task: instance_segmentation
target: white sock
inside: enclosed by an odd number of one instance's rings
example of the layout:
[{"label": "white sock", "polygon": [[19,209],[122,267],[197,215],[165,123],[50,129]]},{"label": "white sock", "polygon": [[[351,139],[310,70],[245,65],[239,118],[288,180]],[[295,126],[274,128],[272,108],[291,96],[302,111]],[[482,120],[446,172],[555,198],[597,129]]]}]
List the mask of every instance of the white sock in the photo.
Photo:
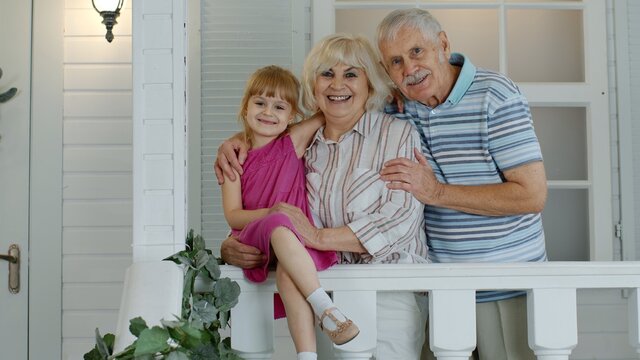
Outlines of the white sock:
[{"label": "white sock", "polygon": [[[322,318],[322,316],[326,310],[330,308],[335,307],[334,303],[322,287],[320,287],[311,293],[306,299],[309,303],[313,309],[314,313],[318,318]],[[336,328],[336,324],[332,321],[330,317],[326,316],[323,320],[323,326],[329,330],[333,330]],[[338,320],[342,322],[346,321],[346,319],[342,313],[337,310],[330,311]]]},{"label": "white sock", "polygon": [[298,360],[318,360],[318,354],[307,351],[303,351],[303,352],[298,353]]},{"label": "white sock", "polygon": [[317,354],[314,352],[299,352],[301,353],[297,353],[297,360],[317,360]]}]

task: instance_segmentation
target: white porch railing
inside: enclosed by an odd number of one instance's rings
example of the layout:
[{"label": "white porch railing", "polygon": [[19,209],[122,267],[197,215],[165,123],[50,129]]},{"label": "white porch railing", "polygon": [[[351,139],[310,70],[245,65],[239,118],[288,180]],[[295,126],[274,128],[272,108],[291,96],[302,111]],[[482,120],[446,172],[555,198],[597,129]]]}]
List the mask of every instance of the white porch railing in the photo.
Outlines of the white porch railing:
[{"label": "white porch railing", "polygon": [[[475,316],[475,290],[523,289],[527,291],[528,329],[528,342],[539,360],[566,360],[577,344],[577,324],[576,289],[614,288],[630,289],[629,306],[629,333],[631,346],[640,353],[640,331],[638,317],[640,310],[639,294],[640,286],[640,262],[550,262],[544,263],[482,264],[376,265],[338,265],[320,273],[320,281],[325,289],[333,292],[334,302],[359,324],[362,333],[354,340],[342,346],[335,346],[336,359],[369,359],[376,345],[376,293],[380,291],[429,291],[429,303],[431,346],[438,359],[468,359],[476,345]],[[246,359],[271,359],[274,349],[273,293],[276,289],[273,275],[263,284],[250,283],[244,279],[241,269],[231,266],[222,266],[222,275],[238,282],[241,288],[239,303],[232,310],[232,324],[231,331],[232,347]]]}]

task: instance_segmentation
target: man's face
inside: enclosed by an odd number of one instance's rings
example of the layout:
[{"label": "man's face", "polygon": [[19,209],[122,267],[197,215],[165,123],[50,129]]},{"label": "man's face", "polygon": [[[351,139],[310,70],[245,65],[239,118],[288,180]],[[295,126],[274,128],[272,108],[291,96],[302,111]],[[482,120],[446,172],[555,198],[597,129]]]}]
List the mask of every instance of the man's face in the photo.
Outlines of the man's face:
[{"label": "man's face", "polygon": [[395,40],[383,42],[379,44],[383,64],[390,78],[405,96],[412,100],[418,101],[429,106],[434,107],[446,100],[455,80],[451,78],[450,67],[448,63],[449,55],[449,44],[445,33],[441,32],[436,43],[422,35],[419,30],[411,28],[401,28],[398,33]]}]

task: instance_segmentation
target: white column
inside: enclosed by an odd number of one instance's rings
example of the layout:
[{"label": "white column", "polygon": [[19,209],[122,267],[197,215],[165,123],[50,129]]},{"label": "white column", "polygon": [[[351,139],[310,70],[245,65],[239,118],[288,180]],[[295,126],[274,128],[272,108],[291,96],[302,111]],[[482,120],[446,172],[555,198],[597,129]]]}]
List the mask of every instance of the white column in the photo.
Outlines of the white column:
[{"label": "white column", "polygon": [[636,349],[637,353],[640,354],[640,323],[639,319],[640,309],[640,305],[639,288],[634,288],[636,289],[631,289],[629,298],[628,299],[628,310],[629,316],[628,320],[629,336],[629,340],[632,347]]},{"label": "white column", "polygon": [[434,290],[429,293],[429,332],[431,349],[438,360],[467,360],[476,346],[476,333],[475,290]]},{"label": "white column", "polygon": [[337,307],[357,324],[360,330],[360,334],[354,339],[346,344],[339,346],[335,346],[334,354],[337,359],[370,359],[376,346],[377,340],[377,322],[376,291],[333,291],[333,300]]},{"label": "white column", "polygon": [[274,351],[274,316],[273,291],[271,286],[264,286],[247,283],[241,285],[241,291],[238,304],[231,311],[231,346],[237,353],[241,357],[245,359],[270,359]]},{"label": "white column", "polygon": [[148,261],[158,261],[184,248],[186,215],[185,210],[185,74],[184,52],[185,46],[185,0],[137,0],[132,3],[133,44],[132,48],[133,70],[133,219],[133,262]]},{"label": "white column", "polygon": [[533,349],[538,360],[568,360],[571,352],[577,345],[577,320],[576,289],[534,289],[529,291],[527,296],[528,334],[529,346]]}]

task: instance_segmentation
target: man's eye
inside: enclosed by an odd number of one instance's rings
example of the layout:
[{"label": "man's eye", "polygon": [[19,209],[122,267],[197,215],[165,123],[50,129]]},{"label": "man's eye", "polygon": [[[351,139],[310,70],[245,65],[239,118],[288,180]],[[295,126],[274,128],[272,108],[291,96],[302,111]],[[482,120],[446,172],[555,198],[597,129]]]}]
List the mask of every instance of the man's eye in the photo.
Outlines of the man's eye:
[{"label": "man's eye", "polygon": [[412,51],[413,54],[416,55],[420,54],[422,51],[422,49],[420,48],[413,48]]},{"label": "man's eye", "polygon": [[400,65],[401,64],[401,60],[399,59],[392,59],[391,61],[391,65],[394,66]]}]

